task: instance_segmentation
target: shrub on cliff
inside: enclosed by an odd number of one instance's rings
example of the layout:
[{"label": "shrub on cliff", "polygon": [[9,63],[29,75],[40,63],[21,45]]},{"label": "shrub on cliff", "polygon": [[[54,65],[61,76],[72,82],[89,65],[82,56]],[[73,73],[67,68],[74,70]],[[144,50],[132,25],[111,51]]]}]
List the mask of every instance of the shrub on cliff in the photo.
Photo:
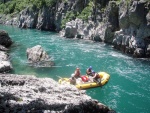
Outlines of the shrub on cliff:
[{"label": "shrub on cliff", "polygon": [[11,0],[13,1],[9,1],[5,3],[6,2],[0,2],[0,13],[5,14],[10,14],[15,12],[19,12],[23,10],[24,9],[29,6],[34,5],[38,8],[40,9],[41,8],[45,5],[47,6],[51,6],[55,5],[58,1],[59,0]]}]

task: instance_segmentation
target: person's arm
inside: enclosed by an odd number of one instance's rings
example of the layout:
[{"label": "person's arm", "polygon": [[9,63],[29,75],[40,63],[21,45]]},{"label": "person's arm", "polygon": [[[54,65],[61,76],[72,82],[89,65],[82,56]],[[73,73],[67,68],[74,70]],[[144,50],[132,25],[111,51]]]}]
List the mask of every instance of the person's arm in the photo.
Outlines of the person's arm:
[{"label": "person's arm", "polygon": [[91,78],[95,78],[96,76],[96,74],[93,74],[95,75]]}]

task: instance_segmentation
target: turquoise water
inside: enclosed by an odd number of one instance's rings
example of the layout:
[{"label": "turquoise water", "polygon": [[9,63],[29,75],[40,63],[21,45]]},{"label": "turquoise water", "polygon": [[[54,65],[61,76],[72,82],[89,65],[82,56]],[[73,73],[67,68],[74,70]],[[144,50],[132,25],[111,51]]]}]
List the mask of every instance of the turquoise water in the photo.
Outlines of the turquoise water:
[{"label": "turquoise water", "polygon": [[[0,25],[0,29],[6,30],[14,42],[9,52],[14,69],[11,73],[19,74],[23,74],[34,75],[38,77],[48,77],[52,78],[57,81],[59,79],[58,76],[65,77],[69,77],[74,71],[76,67],[80,67],[82,75],[84,74],[87,67],[91,65],[95,71],[104,71],[110,74],[111,78],[107,84],[101,88],[100,87],[87,90],[87,94],[93,98],[98,100],[113,109],[117,111],[117,113],[150,113],[150,60],[146,59],[134,59],[126,55],[125,55],[118,51],[116,51],[109,45],[102,43],[95,43],[91,41],[83,40],[71,39],[61,38],[58,34],[51,32],[42,31],[26,29],[21,30],[21,29],[9,26],[4,26]],[[31,67],[27,62],[26,49],[36,45],[41,45],[55,63],[55,66],[47,68]]]}]

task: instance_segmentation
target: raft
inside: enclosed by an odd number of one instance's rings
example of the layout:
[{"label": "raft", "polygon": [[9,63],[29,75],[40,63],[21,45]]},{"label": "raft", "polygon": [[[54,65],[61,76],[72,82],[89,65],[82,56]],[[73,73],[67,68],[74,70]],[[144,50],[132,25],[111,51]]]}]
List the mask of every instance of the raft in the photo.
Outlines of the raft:
[{"label": "raft", "polygon": [[[79,81],[77,78],[77,81],[75,85],[78,89],[87,89],[96,87],[105,85],[108,81],[110,79],[110,75],[108,73],[104,72],[98,72],[99,75],[101,79],[101,84],[99,84],[95,82],[92,81],[84,82],[80,79]],[[61,84],[70,84],[70,82],[69,78],[61,78],[57,81]],[[89,78],[90,80],[90,77]]]}]

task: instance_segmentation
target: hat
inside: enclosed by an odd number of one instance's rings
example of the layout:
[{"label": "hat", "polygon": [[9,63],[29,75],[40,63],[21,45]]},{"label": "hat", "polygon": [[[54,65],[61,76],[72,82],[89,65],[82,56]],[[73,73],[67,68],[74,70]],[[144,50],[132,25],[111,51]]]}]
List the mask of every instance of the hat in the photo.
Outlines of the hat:
[{"label": "hat", "polygon": [[92,69],[92,66],[88,67],[91,69]]}]

